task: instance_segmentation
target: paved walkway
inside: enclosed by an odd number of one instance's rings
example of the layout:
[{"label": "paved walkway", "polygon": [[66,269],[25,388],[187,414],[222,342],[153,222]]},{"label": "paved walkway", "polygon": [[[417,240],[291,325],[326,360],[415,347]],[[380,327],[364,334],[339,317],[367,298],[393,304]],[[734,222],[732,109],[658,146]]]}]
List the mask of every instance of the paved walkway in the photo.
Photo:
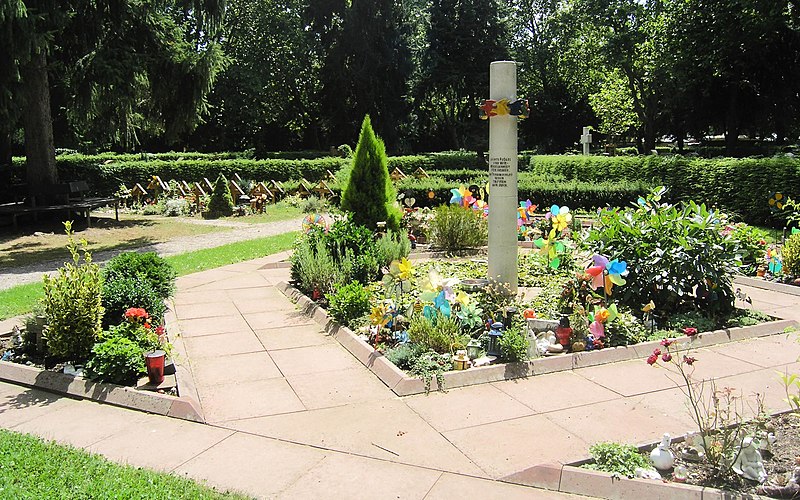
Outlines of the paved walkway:
[{"label": "paved walkway", "polygon": [[[236,489],[265,498],[449,498],[465,495],[492,498],[571,498],[563,494],[497,481],[505,479],[551,486],[546,468],[536,465],[569,462],[586,456],[589,444],[609,440],[638,444],[657,441],[663,433],[682,434],[693,428],[681,394],[668,370],[647,366],[643,360],[630,361],[404,398],[395,395],[314,322],[299,313],[273,285],[288,278],[288,269],[262,269],[278,255],[180,278],[174,308],[208,426],[65,398],[0,383],[0,426],[74,444],[117,460],[194,477],[224,489]],[[759,392],[773,412],[787,407],[775,370],[800,373],[800,345],[792,333],[697,350],[696,377],[717,378],[717,385],[737,388],[745,394]],[[747,288],[755,306],[787,316],[799,315],[800,298]]]}]

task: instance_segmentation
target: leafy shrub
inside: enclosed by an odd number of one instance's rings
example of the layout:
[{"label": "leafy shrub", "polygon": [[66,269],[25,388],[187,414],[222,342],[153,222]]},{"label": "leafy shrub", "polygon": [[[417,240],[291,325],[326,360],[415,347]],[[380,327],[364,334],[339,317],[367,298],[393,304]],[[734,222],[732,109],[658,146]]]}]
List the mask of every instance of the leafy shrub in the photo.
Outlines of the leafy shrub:
[{"label": "leafy shrub", "polygon": [[792,234],[786,241],[781,251],[781,255],[784,267],[785,267],[787,272],[795,276],[800,275],[800,234]]},{"label": "leafy shrub", "polygon": [[315,196],[311,196],[301,201],[300,206],[302,213],[314,213],[321,212],[327,210],[327,202]]},{"label": "leafy shrub", "polygon": [[426,394],[430,391],[432,379],[435,378],[440,391],[444,391],[445,387],[444,372],[451,368],[451,360],[449,355],[440,354],[432,351],[427,351],[414,358],[412,366],[409,372],[423,380]]},{"label": "leafy shrub", "polygon": [[126,310],[130,308],[142,308],[147,310],[155,324],[160,324],[163,320],[163,316],[166,308],[163,299],[159,293],[153,289],[148,280],[139,275],[135,275],[131,277],[121,277],[105,283],[102,290],[102,303],[106,312],[103,322],[106,326],[120,323]]},{"label": "leafy shrub", "polygon": [[376,255],[379,266],[389,265],[392,261],[400,259],[409,255],[411,248],[411,244],[409,238],[403,233],[388,232],[376,241]]},{"label": "leafy shrub", "polygon": [[447,317],[437,312],[431,320],[425,316],[417,314],[412,317],[407,331],[412,342],[420,345],[426,350],[430,350],[441,354],[448,353],[452,354],[455,350],[464,348],[469,340],[467,336],[462,333],[459,323],[455,318]]},{"label": "leafy shrub", "polygon": [[620,311],[616,319],[608,323],[605,328],[606,337],[604,341],[606,346],[611,347],[630,345],[642,342],[648,339],[648,332],[644,325],[632,314],[627,311]]},{"label": "leafy shrub", "polygon": [[473,248],[486,245],[488,238],[488,225],[486,219],[478,212],[455,205],[443,205],[435,209],[433,218],[430,223],[430,235],[433,245],[446,251],[453,251],[465,248]]},{"label": "leafy shrub", "polygon": [[630,478],[634,477],[636,468],[650,468],[651,466],[649,459],[640,453],[638,449],[632,445],[628,445],[611,442],[603,442],[592,445],[588,450],[595,463],[584,465],[583,467],[596,470],[623,475]]},{"label": "leafy shrub", "polygon": [[208,210],[205,215],[209,218],[215,218],[232,216],[234,208],[234,203],[226,177],[220,172],[214,185],[208,206]]},{"label": "leafy shrub", "polygon": [[529,341],[518,326],[517,328],[511,328],[504,333],[500,340],[500,346],[503,359],[509,362],[525,361],[528,357],[528,353]]},{"label": "leafy shrub", "polygon": [[101,295],[103,281],[99,266],[91,262],[91,255],[86,249],[85,240],[83,244],[83,263],[72,233],[71,222],[64,223],[68,239],[68,248],[73,262],[65,263],[54,277],[43,275],[44,296],[43,307],[47,324],[46,337],[48,350],[52,355],[76,361],[81,361],[87,358],[100,333],[103,310]]},{"label": "leafy shrub", "polygon": [[135,382],[138,376],[145,372],[144,350],[133,341],[125,337],[111,336],[105,341],[95,344],[91,352],[91,358],[85,368],[88,376],[107,382],[125,385]]},{"label": "leafy shrub", "polygon": [[357,282],[347,284],[336,287],[335,292],[326,296],[329,303],[328,311],[337,322],[344,325],[350,326],[353,321],[368,314],[370,310],[370,295],[368,290],[364,286]]},{"label": "leafy shrub", "polygon": [[357,224],[372,228],[376,227],[377,222],[385,221],[387,228],[395,231],[399,230],[399,224],[402,213],[396,203],[396,191],[391,181],[387,167],[387,158],[383,141],[376,136],[372,128],[368,114],[363,121],[358,143],[353,161],[353,167],[347,184],[341,196],[341,208],[353,213],[353,219]]},{"label": "leafy shrub", "polygon": [[411,370],[417,358],[425,351],[423,347],[417,344],[407,343],[399,344],[394,347],[387,350],[385,356],[389,361],[396,365],[399,369],[408,371]]},{"label": "leafy shrub", "polygon": [[160,215],[164,213],[164,202],[158,201],[160,202],[147,204],[142,207],[142,215]]},{"label": "leafy shrub", "polygon": [[171,296],[175,290],[176,273],[173,267],[164,259],[153,252],[125,252],[119,254],[107,262],[103,270],[104,281],[108,284],[122,278],[127,278],[138,276],[148,283],[161,298],[165,299]]},{"label": "leafy shrub", "polygon": [[682,332],[684,328],[690,327],[697,328],[697,332],[703,332],[712,331],[717,327],[717,322],[705,316],[700,311],[688,311],[670,316],[667,323],[670,328],[675,331]]},{"label": "leafy shrub", "polygon": [[732,271],[737,267],[736,244],[721,232],[722,227],[717,214],[693,202],[677,206],[660,202],[665,188],[660,188],[641,200],[637,207],[624,210],[605,210],[600,215],[600,224],[589,233],[588,242],[597,253],[627,262],[627,284],[614,290],[614,298],[636,312],[652,299],[660,314],[668,316],[686,310],[700,310],[710,317],[718,317],[733,311]]},{"label": "leafy shrub", "polygon": [[766,235],[765,231],[759,228],[742,223],[738,223],[731,226],[727,226],[723,229],[723,233],[728,233],[730,237],[738,246],[737,254],[740,255],[741,270],[744,274],[751,275],[755,274],[759,265],[763,259],[765,253]]},{"label": "leafy shrub", "polygon": [[189,204],[187,200],[183,198],[172,198],[174,199],[169,199],[164,202],[164,215],[171,217],[176,217],[185,215],[189,213]]}]

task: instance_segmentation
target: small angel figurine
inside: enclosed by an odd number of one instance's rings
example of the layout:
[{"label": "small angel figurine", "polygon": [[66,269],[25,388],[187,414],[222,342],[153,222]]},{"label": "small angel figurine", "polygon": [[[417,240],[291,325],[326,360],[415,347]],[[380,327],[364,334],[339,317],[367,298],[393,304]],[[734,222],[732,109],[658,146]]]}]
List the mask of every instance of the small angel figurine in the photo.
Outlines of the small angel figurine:
[{"label": "small angel figurine", "polygon": [[750,437],[746,437],[743,441],[738,455],[732,467],[736,473],[748,479],[762,483],[766,480],[767,474],[763,464],[763,461],[756,442]]}]

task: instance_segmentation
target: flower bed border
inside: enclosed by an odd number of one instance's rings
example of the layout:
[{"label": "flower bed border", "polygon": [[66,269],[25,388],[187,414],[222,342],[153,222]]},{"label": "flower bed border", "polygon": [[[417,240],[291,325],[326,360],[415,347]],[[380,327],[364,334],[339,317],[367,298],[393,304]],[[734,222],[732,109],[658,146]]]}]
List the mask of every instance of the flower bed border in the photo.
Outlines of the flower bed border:
[{"label": "flower bed border", "polygon": [[734,282],[737,284],[748,286],[755,288],[763,289],[791,295],[800,296],[800,287],[788,284],[770,281],[763,279],[744,276],[736,276]]},{"label": "flower bed border", "polygon": [[198,422],[205,423],[204,417],[190,371],[176,360],[187,359],[184,345],[180,335],[176,330],[178,324],[173,311],[169,310],[165,317],[165,322],[170,323],[173,352],[173,360],[176,368],[175,377],[180,396],[172,396],[151,391],[145,391],[121,385],[91,381],[83,378],[7,361],[0,361],[0,380],[58,394],[62,394],[81,399],[86,399],[140,411]]},{"label": "flower bed border", "polygon": [[[460,371],[444,372],[445,389],[519,378],[598,365],[607,363],[646,358],[655,348],[660,347],[660,340],[620,347],[611,347],[600,350],[574,353],[550,357],[537,358],[529,361],[492,365]],[[275,286],[298,306],[363,364],[379,377],[398,397],[426,392],[422,379],[409,376],[349,329],[333,320],[324,309],[287,282],[280,282]],[[678,338],[673,346],[678,351],[693,348],[701,348],[730,342],[782,333],[788,328],[798,326],[798,322],[791,320],[777,320],[756,325],[704,332],[691,337]],[[431,390],[436,390],[438,385],[435,379],[431,381]]]}]

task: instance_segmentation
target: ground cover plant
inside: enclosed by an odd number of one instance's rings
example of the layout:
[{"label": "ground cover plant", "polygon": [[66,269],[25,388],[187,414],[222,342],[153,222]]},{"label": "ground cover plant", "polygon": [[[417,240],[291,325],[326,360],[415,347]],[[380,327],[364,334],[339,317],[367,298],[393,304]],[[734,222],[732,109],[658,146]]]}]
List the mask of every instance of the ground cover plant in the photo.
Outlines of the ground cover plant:
[{"label": "ground cover plant", "polygon": [[98,455],[90,454],[78,449],[44,441],[35,437],[0,429],[0,490],[3,496],[9,498],[156,498],[239,499],[250,498],[238,494],[222,492],[200,485],[188,479],[135,467],[116,464]]}]

